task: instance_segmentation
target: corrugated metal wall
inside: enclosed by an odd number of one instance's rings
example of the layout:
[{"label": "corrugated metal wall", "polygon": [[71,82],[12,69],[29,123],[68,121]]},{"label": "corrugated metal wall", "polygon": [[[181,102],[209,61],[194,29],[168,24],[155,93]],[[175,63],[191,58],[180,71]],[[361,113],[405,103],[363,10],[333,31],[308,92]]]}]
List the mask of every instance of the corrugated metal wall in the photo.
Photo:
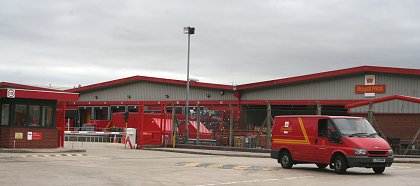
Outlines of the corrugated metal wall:
[{"label": "corrugated metal wall", "polygon": [[[91,92],[83,92],[80,94],[79,101],[119,101],[142,100],[148,101],[159,100],[185,100],[186,92],[186,88],[185,86],[169,84],[151,82],[143,81],[132,83],[99,90],[95,90]],[[194,87],[190,86],[190,100],[233,100],[237,99],[233,95],[233,91],[224,90],[224,96],[219,93],[223,90],[204,88]],[[170,96],[166,99],[165,95]]]},{"label": "corrugated metal wall", "polygon": [[[415,113],[420,113],[420,104],[401,100],[392,100],[387,102],[375,103],[373,105],[373,109],[372,109],[374,113],[406,113],[410,114]],[[356,107],[350,109],[350,113],[367,113],[369,109],[369,108],[368,104],[364,106]]]},{"label": "corrugated metal wall", "polygon": [[[308,81],[296,84],[275,86],[259,89],[247,90],[243,92],[242,100],[358,100],[373,99],[371,98],[365,98],[363,94],[355,94],[355,85],[363,85],[364,83],[365,74],[357,74],[349,76],[338,77],[321,80]],[[403,95],[416,97],[420,97],[420,76],[398,75],[374,73],[367,73],[370,75],[376,75],[376,84],[386,84],[386,94],[376,94],[376,98],[393,95]]]}]

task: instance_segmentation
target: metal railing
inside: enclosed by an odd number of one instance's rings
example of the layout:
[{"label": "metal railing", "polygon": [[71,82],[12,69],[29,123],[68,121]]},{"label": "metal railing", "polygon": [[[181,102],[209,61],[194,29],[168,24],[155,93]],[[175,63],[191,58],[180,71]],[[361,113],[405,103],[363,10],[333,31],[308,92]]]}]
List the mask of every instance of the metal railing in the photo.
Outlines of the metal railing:
[{"label": "metal railing", "polygon": [[409,140],[400,140],[402,141],[394,142],[390,142],[390,144],[395,154],[402,155],[420,155],[420,140],[411,141]]},{"label": "metal railing", "polygon": [[125,134],[109,134],[101,135],[83,134],[65,134],[64,139],[65,137],[65,141],[87,142],[91,142],[108,143],[120,143],[123,141],[123,137],[125,140]]}]

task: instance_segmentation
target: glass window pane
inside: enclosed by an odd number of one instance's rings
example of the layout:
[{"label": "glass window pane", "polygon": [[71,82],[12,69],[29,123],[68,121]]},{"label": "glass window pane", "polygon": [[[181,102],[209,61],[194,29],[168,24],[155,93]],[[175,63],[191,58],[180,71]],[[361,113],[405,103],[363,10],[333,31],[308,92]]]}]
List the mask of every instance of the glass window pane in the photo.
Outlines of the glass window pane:
[{"label": "glass window pane", "polygon": [[1,117],[2,115],[1,122],[1,126],[7,126],[9,122],[9,115],[10,105],[8,104],[3,104],[2,107],[1,111],[2,109]]},{"label": "glass window pane", "polygon": [[16,104],[15,107],[15,116],[14,125],[17,126],[24,126],[28,123],[27,120],[27,105],[22,105]]},{"label": "glass window pane", "polygon": [[108,107],[94,107],[94,120],[107,120],[108,118]]},{"label": "glass window pane", "polygon": [[128,112],[138,112],[138,106],[128,106]]},{"label": "glass window pane", "polygon": [[42,126],[44,126],[48,127],[52,126],[53,122],[52,123],[53,117],[53,110],[51,106],[43,106],[42,117]]},{"label": "glass window pane", "polygon": [[36,105],[29,105],[29,120],[30,118],[28,126],[31,126],[36,127],[40,126],[40,106]]}]

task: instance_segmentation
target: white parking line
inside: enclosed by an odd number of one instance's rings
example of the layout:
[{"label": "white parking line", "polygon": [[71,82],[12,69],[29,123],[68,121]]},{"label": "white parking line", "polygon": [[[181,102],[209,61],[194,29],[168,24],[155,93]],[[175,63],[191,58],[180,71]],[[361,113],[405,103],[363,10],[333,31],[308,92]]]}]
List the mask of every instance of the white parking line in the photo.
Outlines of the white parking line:
[{"label": "white parking line", "polygon": [[406,171],[404,172],[413,171],[419,171],[420,169],[416,169],[404,170],[398,170],[394,169],[394,171]]},{"label": "white parking line", "polygon": [[242,183],[247,183],[258,182],[260,180],[251,180],[247,181],[242,181]]},{"label": "white parking line", "polygon": [[290,177],[279,179],[271,179],[257,180],[253,180],[237,181],[232,182],[216,183],[209,184],[195,185],[198,186],[207,186],[224,185],[229,185],[236,184],[247,183],[260,182],[277,181],[284,180],[301,179],[311,178],[315,176],[303,176],[301,177]]}]

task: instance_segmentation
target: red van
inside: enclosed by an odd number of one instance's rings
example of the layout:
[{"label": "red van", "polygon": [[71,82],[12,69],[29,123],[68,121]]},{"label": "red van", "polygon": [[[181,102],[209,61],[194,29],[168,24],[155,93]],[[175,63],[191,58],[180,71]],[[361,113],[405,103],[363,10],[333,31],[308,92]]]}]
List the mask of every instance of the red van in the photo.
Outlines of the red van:
[{"label": "red van", "polygon": [[390,166],[393,162],[393,152],[389,144],[375,132],[374,128],[370,124],[365,118],[344,116],[279,116],[275,117],[272,132],[272,143],[271,157],[277,160],[283,168],[290,169],[294,164],[307,163],[314,163],[320,168],[324,168],[329,165],[331,169],[335,169],[338,174],[342,174],[346,172],[347,168],[356,167],[361,167],[372,168],[375,173],[379,174],[384,172],[385,168]]}]

